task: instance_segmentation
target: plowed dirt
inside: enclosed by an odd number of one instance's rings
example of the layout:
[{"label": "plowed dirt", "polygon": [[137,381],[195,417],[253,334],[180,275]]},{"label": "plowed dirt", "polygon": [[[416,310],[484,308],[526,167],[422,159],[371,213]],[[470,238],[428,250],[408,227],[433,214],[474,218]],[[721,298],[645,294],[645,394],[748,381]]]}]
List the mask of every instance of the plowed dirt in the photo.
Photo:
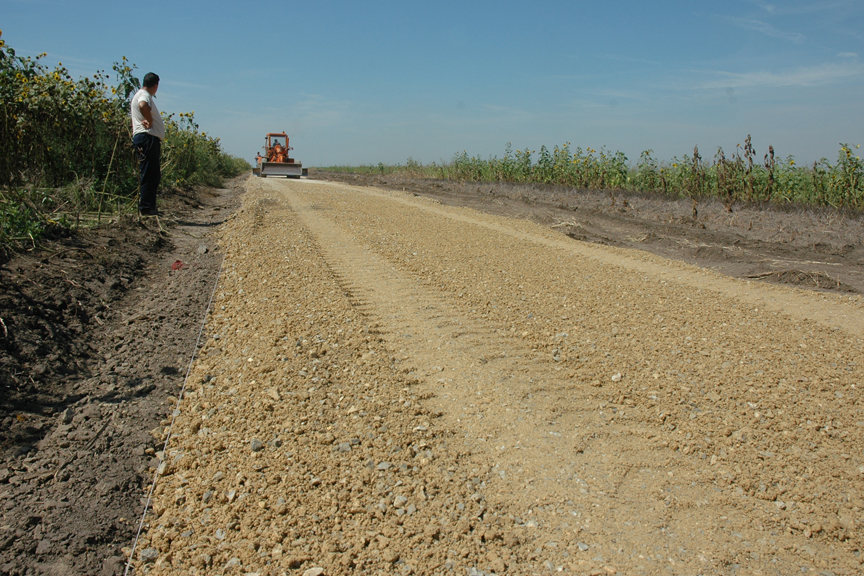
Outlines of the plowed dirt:
[{"label": "plowed dirt", "polygon": [[157,448],[150,432],[166,416],[165,398],[180,391],[222,258],[207,231],[216,227],[236,207],[242,181],[234,181],[221,190],[199,189],[160,195],[160,219],[104,216],[101,227],[79,230],[69,237],[44,243],[0,263],[0,418],[0,574],[13,576],[50,575],[115,576],[123,573],[126,561],[120,549],[132,541],[143,507],[141,488],[149,486]]},{"label": "plowed dirt", "polygon": [[[859,573],[864,519],[864,416],[859,398],[864,360],[864,302],[859,295],[814,292],[732,278],[650,254],[581,242],[542,226],[396,192],[311,181],[249,179],[242,209],[221,230],[225,262],[201,352],[178,410],[145,532],[132,558],[138,574],[605,574],[726,574]],[[154,435],[164,439],[166,420]]]}]

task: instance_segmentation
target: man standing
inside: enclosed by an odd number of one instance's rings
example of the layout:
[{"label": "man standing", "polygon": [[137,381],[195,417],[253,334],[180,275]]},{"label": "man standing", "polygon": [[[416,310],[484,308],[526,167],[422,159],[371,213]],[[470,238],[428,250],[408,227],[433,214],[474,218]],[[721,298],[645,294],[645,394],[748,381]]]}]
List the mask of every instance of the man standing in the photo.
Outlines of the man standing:
[{"label": "man standing", "polygon": [[165,130],[163,121],[155,103],[155,96],[159,86],[159,76],[151,72],[144,76],[142,88],[133,96],[131,103],[131,110],[133,141],[133,146],[138,156],[140,172],[140,187],[139,210],[142,215],[158,215],[156,200],[157,191],[161,176],[161,143],[165,136]]}]

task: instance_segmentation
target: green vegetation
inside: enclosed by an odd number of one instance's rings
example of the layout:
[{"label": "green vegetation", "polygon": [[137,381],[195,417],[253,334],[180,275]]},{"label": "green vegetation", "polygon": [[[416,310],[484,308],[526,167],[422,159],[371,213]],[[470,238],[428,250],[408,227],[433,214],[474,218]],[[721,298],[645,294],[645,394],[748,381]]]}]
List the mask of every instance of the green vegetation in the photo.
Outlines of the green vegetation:
[{"label": "green vegetation", "polygon": [[[380,162],[376,165],[360,165],[356,166],[342,165],[315,168],[319,170],[334,172],[339,172],[361,174],[372,174],[385,175],[397,172],[405,172],[407,167],[399,165],[386,165]],[[420,166],[411,160],[409,158],[409,163],[413,166]]]},{"label": "green vegetation", "polygon": [[[61,63],[52,70],[40,63],[45,54],[35,58],[18,56],[0,37],[0,251],[18,241],[33,242],[54,228],[68,228],[67,222],[78,221],[80,214],[133,211],[137,203],[137,163],[132,149],[129,101],[141,84],[133,74],[135,67],[124,58],[113,66],[116,85],[109,85],[110,76],[103,71],[75,80]],[[219,186],[223,178],[237,175],[251,168],[247,162],[224,153],[219,140],[200,131],[192,113],[182,113],[177,116],[163,114],[167,137],[163,145],[163,187]]]},{"label": "green vegetation", "polygon": [[570,143],[550,149],[543,145],[535,160],[535,151],[526,149],[513,151],[508,143],[503,158],[470,156],[465,152],[455,154],[451,162],[423,165],[409,158],[405,165],[389,166],[383,164],[355,167],[335,166],[318,169],[331,171],[386,174],[399,173],[409,176],[472,182],[514,182],[564,185],[579,188],[617,191],[622,190],[651,192],[695,199],[718,196],[730,209],[735,202],[748,203],[767,202],[823,205],[855,210],[864,209],[864,167],[856,146],[841,144],[837,162],[833,164],[824,158],[810,166],[798,166],[791,155],[784,159],[775,157],[773,146],[759,159],[748,135],[743,146],[739,145],[729,158],[721,147],[710,161],[704,160],[697,148],[689,155],[666,162],[657,161],[650,149],[642,153],[636,166],[632,166],[622,152],[579,148],[571,149]]}]

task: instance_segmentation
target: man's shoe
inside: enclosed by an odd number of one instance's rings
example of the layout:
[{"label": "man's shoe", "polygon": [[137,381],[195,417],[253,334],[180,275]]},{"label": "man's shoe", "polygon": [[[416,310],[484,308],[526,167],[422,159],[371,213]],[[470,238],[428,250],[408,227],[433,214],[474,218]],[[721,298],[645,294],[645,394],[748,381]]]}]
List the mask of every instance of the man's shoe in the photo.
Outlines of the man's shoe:
[{"label": "man's shoe", "polygon": [[152,216],[156,216],[160,215],[160,214],[157,208],[153,208],[149,209],[144,209],[140,210],[140,214],[143,215]]}]

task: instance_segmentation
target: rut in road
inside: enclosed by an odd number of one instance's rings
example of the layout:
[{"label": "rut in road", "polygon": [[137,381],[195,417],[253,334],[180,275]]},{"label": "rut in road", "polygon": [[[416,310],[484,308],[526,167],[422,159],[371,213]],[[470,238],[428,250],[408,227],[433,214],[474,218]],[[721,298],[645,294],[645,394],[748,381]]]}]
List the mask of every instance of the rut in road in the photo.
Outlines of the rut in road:
[{"label": "rut in road", "polygon": [[[581,389],[559,374],[562,368],[553,361],[531,358],[531,349],[503,328],[468,317],[449,306],[443,295],[417,283],[326,217],[329,211],[309,196],[294,192],[285,196],[313,234],[331,269],[364,313],[374,318],[400,360],[409,361],[425,383],[425,394],[447,416],[473,454],[477,469],[492,470],[492,479],[486,482],[494,491],[496,508],[504,506],[517,514],[518,523],[551,528],[563,544],[584,526],[589,530],[614,531],[617,523],[626,522],[631,526],[615,540],[626,550],[651,546],[650,532],[678,521],[666,508],[645,511],[645,502],[657,500],[657,493],[644,487],[646,483],[685,495],[688,500],[717,503],[716,493],[689,488],[696,475],[684,464],[670,476],[660,454],[643,440],[648,431],[614,423],[617,410],[607,409],[602,399]],[[591,505],[576,506],[572,495],[591,492]],[[560,394],[564,393],[569,407],[562,410]],[[639,516],[639,523],[626,521]]]},{"label": "rut in road", "polygon": [[[325,187],[294,186],[287,197],[317,238],[331,266],[346,286],[380,321],[393,349],[416,365],[428,391],[472,449],[478,469],[492,468],[499,505],[509,505],[518,520],[555,528],[561,539],[578,538],[580,531],[614,534],[621,550],[662,550],[668,548],[669,534],[678,541],[692,539],[687,547],[705,558],[725,558],[734,563],[742,529],[755,527],[758,534],[768,523],[783,522],[778,515],[786,479],[773,473],[767,479],[762,465],[732,458],[732,470],[711,468],[730,453],[722,448],[713,456],[701,450],[728,435],[746,444],[748,428],[731,420],[732,413],[713,417],[717,425],[686,433],[681,443],[662,438],[681,426],[665,420],[679,411],[642,387],[642,396],[655,413],[647,418],[643,410],[627,415],[629,406],[642,403],[627,385],[612,393],[608,387],[615,374],[583,371],[591,380],[577,382],[560,362],[569,338],[566,332],[556,333],[550,345],[558,347],[539,357],[528,341],[515,336],[512,327],[477,318],[476,310],[458,310],[447,303],[464,294],[447,294],[373,249],[375,235],[395,234],[398,223],[376,214],[374,218],[347,220],[346,202],[337,203]],[[704,275],[704,272],[681,266],[657,266],[657,261],[625,263],[639,275],[656,274],[662,287],[675,277],[686,288],[699,286],[682,299],[702,298],[705,288],[719,287],[739,298],[736,303],[720,302],[734,311],[742,303],[796,311],[832,323],[843,323],[855,334],[861,326],[854,321],[856,310],[811,305],[818,295],[749,290],[745,283]],[[378,192],[375,202],[409,205],[435,230],[435,219],[455,220],[456,228],[481,227],[480,235],[508,235],[513,242],[535,244],[535,250],[545,245],[560,249],[571,241],[541,238],[540,247],[532,230],[516,229],[500,221],[477,221],[475,216]],[[729,492],[747,490],[770,505],[755,511],[729,497]],[[613,271],[621,270],[616,254],[603,253],[588,269],[603,273],[603,264],[614,264]],[[852,490],[846,504],[832,512],[850,525]],[[804,532],[813,532],[794,517],[785,521]],[[691,421],[713,410],[689,409]],[[799,486],[814,475],[802,469]],[[703,400],[721,399],[709,390]],[[444,245],[440,253],[432,257],[448,259]],[[477,259],[477,254],[459,254],[462,259]],[[452,228],[442,230],[443,237],[455,235]],[[672,369],[679,382],[687,377]],[[767,456],[754,454],[757,463]]]}]

